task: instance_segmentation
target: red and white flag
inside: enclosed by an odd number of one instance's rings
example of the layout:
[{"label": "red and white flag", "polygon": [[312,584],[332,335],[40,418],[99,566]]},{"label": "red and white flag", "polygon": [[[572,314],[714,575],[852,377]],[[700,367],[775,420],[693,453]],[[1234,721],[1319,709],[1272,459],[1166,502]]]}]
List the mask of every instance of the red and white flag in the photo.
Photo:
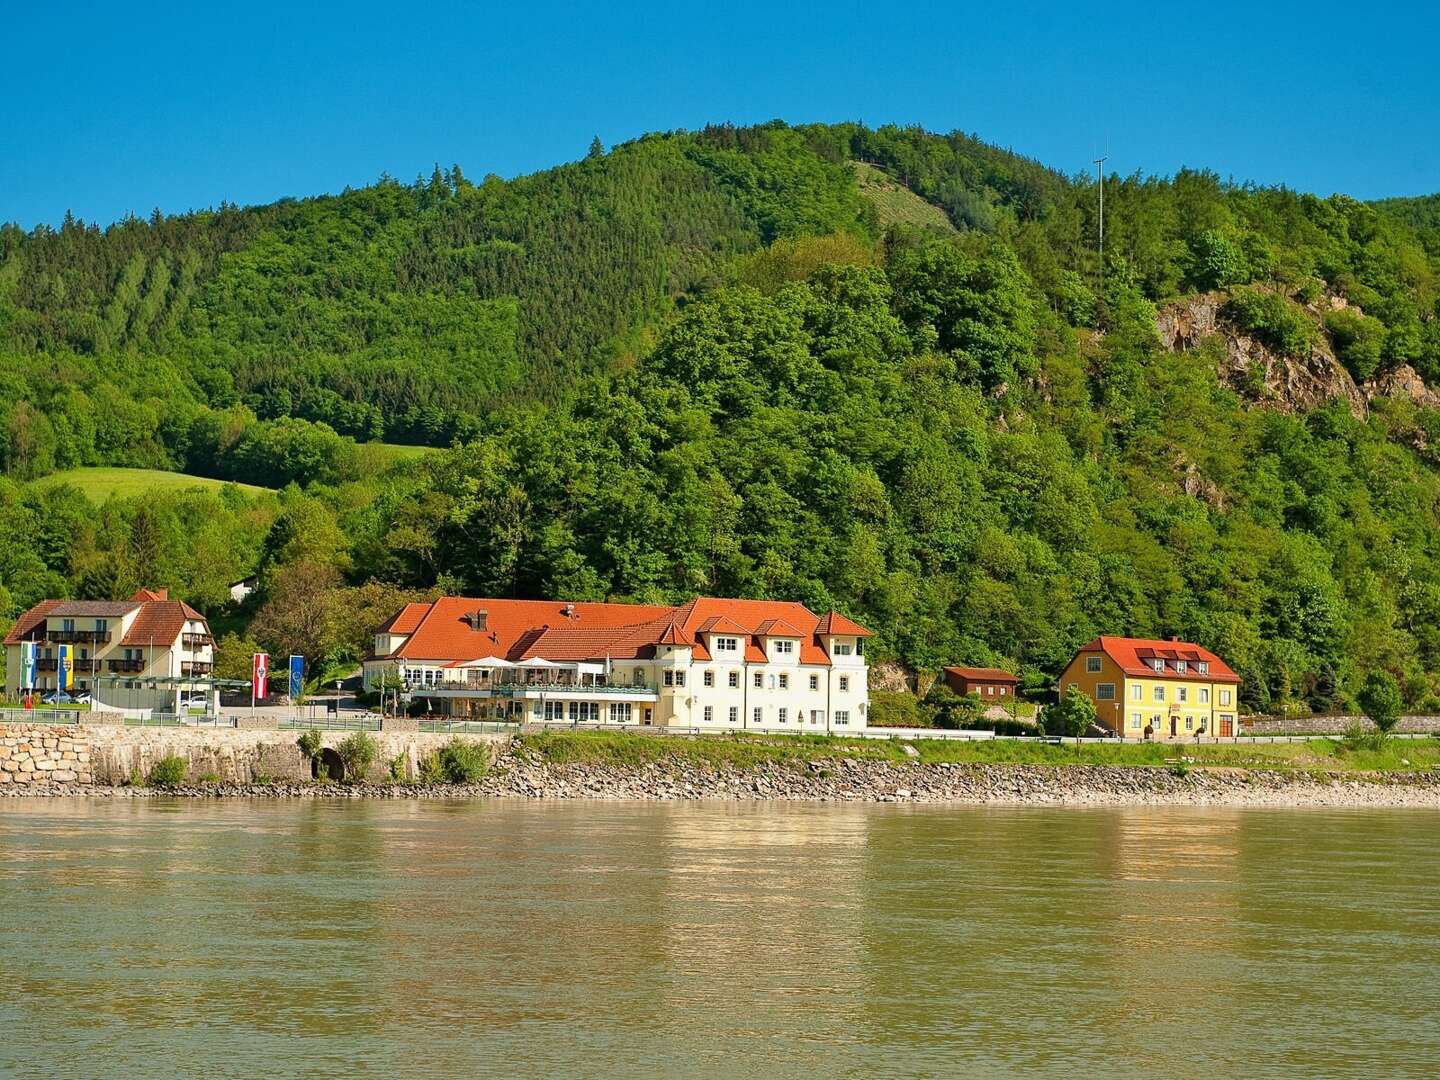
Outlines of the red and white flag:
[{"label": "red and white flag", "polygon": [[253,655],[252,670],[252,696],[256,699],[262,699],[268,696],[268,678],[269,666],[268,655],[264,653],[257,653]]}]

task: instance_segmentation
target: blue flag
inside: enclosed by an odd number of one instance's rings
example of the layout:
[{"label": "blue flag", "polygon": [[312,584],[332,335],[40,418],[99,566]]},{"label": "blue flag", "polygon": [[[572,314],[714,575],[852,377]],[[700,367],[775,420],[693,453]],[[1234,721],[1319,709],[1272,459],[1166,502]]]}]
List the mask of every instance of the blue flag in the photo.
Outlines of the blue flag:
[{"label": "blue flag", "polygon": [[289,658],[289,695],[292,700],[300,698],[303,693],[304,673],[305,661],[303,656],[292,654]]}]

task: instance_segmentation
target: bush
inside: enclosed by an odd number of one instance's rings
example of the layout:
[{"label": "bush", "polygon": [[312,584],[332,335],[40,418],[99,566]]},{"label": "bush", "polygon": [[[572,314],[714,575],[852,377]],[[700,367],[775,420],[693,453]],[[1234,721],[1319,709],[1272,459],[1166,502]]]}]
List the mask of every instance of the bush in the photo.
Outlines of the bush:
[{"label": "bush", "polygon": [[187,761],[182,757],[171,755],[161,759],[152,766],[146,778],[146,785],[153,788],[172,788],[184,783],[187,771]]},{"label": "bush", "polygon": [[1284,297],[1276,293],[1249,289],[1235,292],[1221,310],[1236,326],[1250,334],[1277,354],[1289,357],[1306,356],[1313,346],[1317,332],[1314,324],[1304,311]]},{"label": "bush", "polygon": [[428,755],[420,762],[418,782],[428,786],[440,785],[446,783],[446,775],[440,752],[436,751]]},{"label": "bush", "polygon": [[344,767],[346,781],[363,781],[378,753],[378,744],[367,732],[354,732],[339,743],[335,749]]},{"label": "bush", "polygon": [[1387,672],[1379,671],[1368,675],[1357,697],[1358,702],[1368,718],[1374,723],[1379,736],[1378,741],[1383,742],[1400,719],[1404,706],[1403,696],[1395,678]]},{"label": "bush", "polygon": [[1379,368],[1386,331],[1383,323],[1352,309],[1343,309],[1329,312],[1324,319],[1326,329],[1331,336],[1337,358],[1357,381],[1371,378]]},{"label": "bush", "polygon": [[317,729],[311,729],[300,736],[297,741],[297,746],[312,761],[319,757],[322,749],[323,740],[322,733]]},{"label": "bush", "polygon": [[483,745],[454,738],[438,752],[440,766],[446,781],[453,784],[474,783],[483,778],[489,767],[489,756],[487,748]]},{"label": "bush", "polygon": [[389,775],[391,780],[398,783],[405,781],[405,762],[406,758],[404,753],[400,753],[391,759],[388,764]]}]

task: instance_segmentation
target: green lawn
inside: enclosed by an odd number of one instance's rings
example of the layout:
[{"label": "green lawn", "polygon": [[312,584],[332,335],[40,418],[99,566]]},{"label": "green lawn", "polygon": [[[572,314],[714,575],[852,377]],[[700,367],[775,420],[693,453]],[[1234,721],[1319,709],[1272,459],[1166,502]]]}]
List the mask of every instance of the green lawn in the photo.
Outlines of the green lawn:
[{"label": "green lawn", "polygon": [[[92,501],[99,503],[113,496],[125,498],[142,495],[156,491],[174,491],[195,488],[220,489],[228,482],[183,473],[160,470],[113,467],[86,467],[51,474],[34,481],[35,486],[44,489],[66,484],[79,488]],[[248,484],[236,484],[244,491],[254,494],[266,492],[270,489]]]},{"label": "green lawn", "polygon": [[417,459],[427,453],[435,451],[434,447],[381,442],[360,443],[359,448],[362,458],[368,458],[373,468],[382,469],[401,462]]},{"label": "green lawn", "polygon": [[1080,747],[999,739],[979,741],[920,739],[910,744],[918,751],[918,758],[907,757],[900,742],[819,736],[775,736],[732,734],[693,737],[664,736],[617,732],[541,732],[518,737],[517,746],[555,764],[586,762],[632,766],[661,760],[694,765],[748,767],[763,763],[795,763],[835,757],[931,763],[1089,765],[1117,765],[1164,768],[1184,757],[1192,767],[1348,772],[1402,771],[1440,768],[1440,739],[1392,740],[1382,748],[1351,750],[1338,740],[1318,739],[1286,744],[1243,745],[1087,744]]}]

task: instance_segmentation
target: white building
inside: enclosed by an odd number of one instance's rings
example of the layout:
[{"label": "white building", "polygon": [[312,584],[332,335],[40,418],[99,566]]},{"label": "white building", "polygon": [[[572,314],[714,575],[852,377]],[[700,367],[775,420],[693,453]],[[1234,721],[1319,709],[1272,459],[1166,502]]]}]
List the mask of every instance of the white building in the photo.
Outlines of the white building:
[{"label": "white building", "polygon": [[6,694],[17,699],[27,692],[22,673],[22,657],[32,646],[36,657],[32,691],[40,697],[57,689],[60,645],[71,649],[71,695],[91,694],[92,708],[137,711],[182,712],[184,703],[214,711],[213,692],[209,690],[214,661],[213,638],[206,619],[182,601],[170,599],[166,590],[142,589],[125,601],[44,600],[21,615],[4,640]]},{"label": "white building", "polygon": [[650,725],[721,730],[842,732],[863,729],[868,721],[868,684],[864,642],[871,632],[834,611],[819,617],[799,603],[701,598],[679,607],[453,598],[408,605],[376,633],[375,652],[363,662],[366,689],[400,685],[441,713],[460,717]]}]

